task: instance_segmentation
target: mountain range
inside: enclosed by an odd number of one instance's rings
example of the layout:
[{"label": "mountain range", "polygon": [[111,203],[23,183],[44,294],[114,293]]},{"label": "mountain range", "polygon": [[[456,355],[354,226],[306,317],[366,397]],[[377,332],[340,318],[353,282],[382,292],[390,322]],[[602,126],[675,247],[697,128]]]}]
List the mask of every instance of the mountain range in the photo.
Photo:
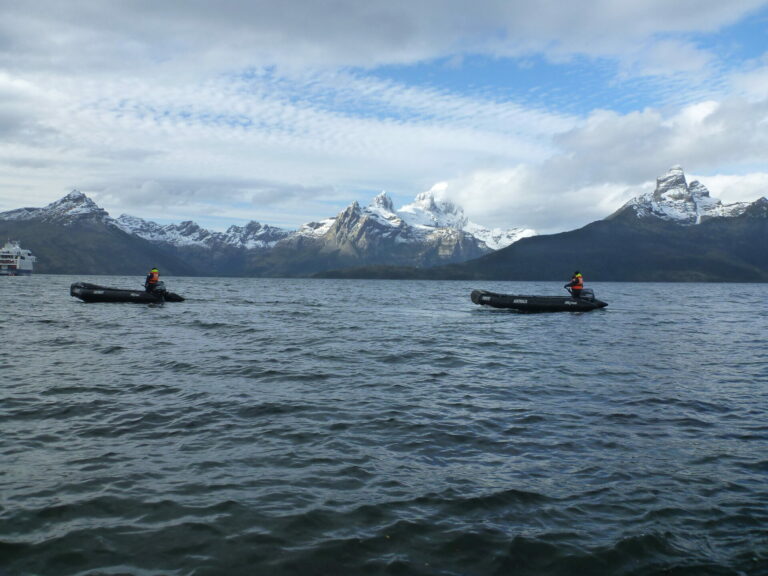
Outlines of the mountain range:
[{"label": "mountain range", "polygon": [[405,268],[341,270],[325,273],[329,277],[396,277],[401,278],[503,280],[566,280],[578,268],[588,280],[645,282],[658,281],[768,282],[768,199],[763,197],[753,202],[726,204],[711,196],[706,187],[698,181],[687,183],[682,167],[676,166],[657,179],[655,191],[634,198],[608,217],[569,232],[524,238],[503,249],[467,262],[424,269]]},{"label": "mountain range", "polygon": [[136,274],[153,265],[171,274],[245,276],[305,276],[331,269],[369,265],[428,266],[459,262],[493,252],[535,232],[528,229],[490,229],[469,221],[461,208],[430,191],[419,194],[413,202],[396,211],[387,193],[380,193],[367,208],[354,202],[336,216],[301,226],[298,230],[287,230],[251,221],[245,226],[232,226],[225,232],[209,231],[190,221],[165,226],[125,214],[115,219],[83,193],[76,190],[43,208],[23,208],[0,213],[0,233],[19,240],[38,256],[38,272],[98,274]]},{"label": "mountain range", "polygon": [[75,191],[43,208],[23,208],[0,213],[0,235],[20,241],[38,257],[37,272],[80,274],[144,274],[149,266],[159,266],[165,275],[262,276],[302,276],[392,278],[539,280],[564,280],[578,267],[588,279],[611,281],[768,281],[768,199],[723,205],[699,181],[687,182],[682,168],[675,166],[657,180],[656,190],[631,199],[614,214],[573,231],[541,236],[529,229],[492,230],[470,222],[461,208],[429,191],[418,195],[414,202],[395,210],[390,198],[382,192],[365,208],[354,202],[336,216],[288,230],[253,222],[221,232],[209,231],[190,221],[165,226],[123,214],[116,220],[81,192]]}]

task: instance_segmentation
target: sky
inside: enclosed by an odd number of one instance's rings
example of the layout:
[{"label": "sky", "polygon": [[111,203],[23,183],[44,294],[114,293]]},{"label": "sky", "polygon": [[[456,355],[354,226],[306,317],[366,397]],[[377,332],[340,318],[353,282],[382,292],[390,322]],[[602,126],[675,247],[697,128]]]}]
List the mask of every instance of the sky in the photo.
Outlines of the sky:
[{"label": "sky", "polygon": [[0,0],[0,211],[43,206],[78,188],[115,217],[125,213],[163,224],[191,220],[216,231],[255,220],[285,229],[333,216],[355,200],[364,206],[385,190],[398,208],[428,189],[462,206],[472,221],[490,227],[525,227],[548,233],[573,229],[609,215],[632,197],[655,188],[655,180],[675,164],[683,167],[689,181],[697,179],[724,202],[751,201],[768,194],[768,0],[647,0],[638,3],[609,0],[365,0],[113,0]]}]

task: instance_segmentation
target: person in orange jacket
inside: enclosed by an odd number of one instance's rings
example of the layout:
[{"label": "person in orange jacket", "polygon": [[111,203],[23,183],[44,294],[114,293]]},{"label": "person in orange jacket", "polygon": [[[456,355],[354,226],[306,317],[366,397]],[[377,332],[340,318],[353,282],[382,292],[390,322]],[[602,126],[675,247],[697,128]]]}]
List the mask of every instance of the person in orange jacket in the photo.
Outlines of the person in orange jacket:
[{"label": "person in orange jacket", "polygon": [[574,298],[579,298],[583,289],[583,278],[581,273],[577,269],[574,274],[570,282],[563,287],[568,289]]},{"label": "person in orange jacket", "polygon": [[146,278],[144,286],[147,292],[152,292],[156,287],[159,280],[159,270],[156,268],[152,268]]}]

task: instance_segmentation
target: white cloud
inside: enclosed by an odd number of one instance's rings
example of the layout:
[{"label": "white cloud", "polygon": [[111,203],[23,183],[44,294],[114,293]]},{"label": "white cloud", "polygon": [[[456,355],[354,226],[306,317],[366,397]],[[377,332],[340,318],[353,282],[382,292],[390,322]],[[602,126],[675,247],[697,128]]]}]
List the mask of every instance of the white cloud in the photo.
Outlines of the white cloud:
[{"label": "white cloud", "polygon": [[[147,203],[140,187],[142,182],[165,182],[165,206],[185,203],[186,195],[209,196],[211,204],[235,199],[221,192],[227,188],[250,197],[268,181],[271,188],[318,196],[316,201],[352,201],[355,189],[387,188],[396,194],[411,193],[419,184],[453,171],[469,157],[481,163],[506,163],[510,157],[531,161],[540,160],[549,153],[546,141],[552,133],[568,128],[574,121],[561,115],[527,111],[516,105],[415,88],[343,74],[295,76],[287,86],[282,78],[267,75],[247,80],[210,80],[194,86],[152,85],[142,78],[127,78],[111,83],[39,77],[30,89],[49,97],[39,111],[43,123],[56,128],[47,141],[21,135],[14,143],[0,141],[0,160],[11,176],[27,172],[7,163],[14,156],[19,163],[35,160],[54,167],[61,179],[97,196],[101,194],[111,212],[140,206],[148,211],[157,205]],[[274,206],[286,197],[283,193],[251,202],[250,216],[259,220],[264,199]],[[354,108],[363,104],[373,112],[360,114]],[[60,193],[59,186],[49,190],[52,197]],[[171,194],[182,186],[185,194]]]},{"label": "white cloud", "polygon": [[[0,35],[9,47],[0,65],[20,68],[130,71],[150,63],[162,67],[171,63],[176,73],[182,63],[197,70],[239,69],[246,65],[315,66],[373,66],[396,63],[404,64],[469,53],[486,53],[507,56],[543,53],[559,59],[576,53],[602,57],[634,55],[637,46],[666,35],[715,31],[736,21],[765,4],[764,0],[747,0],[725,3],[715,0],[692,0],[673,2],[650,0],[640,3],[619,3],[609,0],[596,0],[573,3],[551,0],[534,3],[504,0],[484,0],[469,4],[462,0],[384,1],[334,0],[330,2],[291,0],[284,2],[223,0],[214,4],[200,0],[153,2],[147,0],[115,4],[95,0],[66,3],[55,1],[16,2],[4,0]],[[671,64],[689,65],[679,58]]]},{"label": "white cloud", "polygon": [[729,174],[699,175],[692,174],[688,176],[688,181],[699,180],[708,188],[712,196],[721,199],[724,203],[751,202],[761,197],[768,197],[768,173],[764,172],[733,175]]},{"label": "white cloud", "polygon": [[752,201],[767,194],[768,170],[738,175],[718,175],[717,170],[768,166],[768,130],[754,130],[756,124],[768,124],[768,100],[752,102],[736,99],[719,103],[703,101],[666,117],[658,109],[623,114],[607,111],[596,111],[582,124],[554,138],[560,150],[544,161],[496,171],[478,170],[464,177],[449,180],[446,194],[465,206],[471,217],[489,225],[499,226],[524,225],[548,232],[574,228],[609,215],[631,197],[653,188],[653,179],[675,164],[681,164],[689,173],[704,174],[698,179],[725,202]]},{"label": "white cloud", "polygon": [[636,55],[636,60],[633,64],[640,74],[649,75],[663,75],[694,72],[695,73],[706,72],[707,69],[717,65],[715,55],[710,52],[699,47],[690,42],[666,39],[653,41],[644,46]]},{"label": "white cloud", "polygon": [[[369,1],[188,1],[107,3],[96,0],[15,2],[0,0],[0,210],[51,202],[73,187],[83,188],[111,212],[161,218],[237,217],[290,226],[331,215],[342,205],[385,188],[403,203],[436,181],[448,181],[446,192],[460,201],[476,221],[491,225],[521,225],[553,230],[577,226],[603,216],[674,163],[706,176],[746,171],[741,190],[759,181],[766,165],[768,102],[765,57],[730,73],[718,53],[702,40],[767,5],[764,0],[725,3],[714,0],[650,1],[641,3],[481,0]],[[382,79],[371,73],[380,65],[407,65],[442,59],[458,74],[473,55],[536,58],[618,71],[617,84],[630,88],[616,106],[605,105],[588,113],[545,109],[543,101],[533,106],[504,95],[514,81],[497,90],[450,88]],[[632,89],[652,91],[662,105],[631,107]],[[735,195],[735,184],[722,189]]]},{"label": "white cloud", "polygon": [[750,101],[756,101],[765,100],[768,96],[768,51],[758,61],[749,63],[745,70],[734,73],[731,82],[732,90],[737,94]]},{"label": "white cloud", "polygon": [[642,192],[648,186],[641,182],[633,186],[620,183],[606,183],[569,186],[558,176],[550,173],[545,166],[534,167],[520,166],[509,170],[490,172],[477,172],[468,177],[449,182],[444,195],[463,206],[471,219],[489,226],[502,227],[532,227],[540,233],[551,233],[580,227],[592,221],[606,217],[625,203],[627,199]]}]

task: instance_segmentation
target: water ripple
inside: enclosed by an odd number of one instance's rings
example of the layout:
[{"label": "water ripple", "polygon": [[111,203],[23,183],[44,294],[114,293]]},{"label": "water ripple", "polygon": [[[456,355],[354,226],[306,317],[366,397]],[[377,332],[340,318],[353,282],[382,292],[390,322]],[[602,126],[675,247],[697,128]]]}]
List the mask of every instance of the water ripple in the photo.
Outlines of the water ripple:
[{"label": "water ripple", "polygon": [[[626,575],[689,574],[768,575],[768,417],[768,355],[760,335],[768,333],[762,285],[602,285],[597,292],[612,305],[607,310],[586,314],[520,315],[478,308],[468,300],[472,285],[461,282],[396,282],[218,279],[216,300],[208,298],[209,279],[170,279],[174,290],[188,297],[187,302],[159,307],[84,304],[68,296],[69,277],[33,276],[18,284],[0,284],[5,306],[20,313],[15,325],[0,323],[3,340],[14,346],[0,361],[4,376],[0,404],[0,575],[172,574],[177,575],[264,574]],[[482,288],[500,292],[549,292],[545,284],[490,283]],[[136,279],[94,278],[95,283],[128,285]]]}]

